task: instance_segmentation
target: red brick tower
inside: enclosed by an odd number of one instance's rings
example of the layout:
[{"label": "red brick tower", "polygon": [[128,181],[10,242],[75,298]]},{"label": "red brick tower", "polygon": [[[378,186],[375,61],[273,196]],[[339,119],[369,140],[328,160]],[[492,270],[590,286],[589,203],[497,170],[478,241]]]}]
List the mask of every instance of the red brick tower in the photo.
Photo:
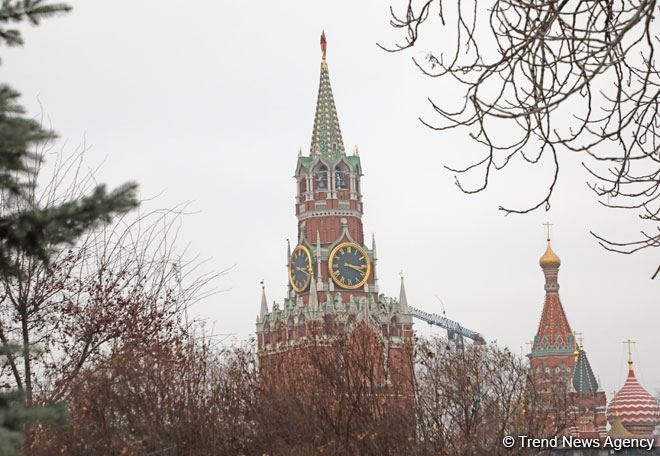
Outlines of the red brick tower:
[{"label": "red brick tower", "polygon": [[548,236],[546,250],[539,262],[545,277],[545,300],[537,332],[529,355],[533,378],[543,398],[554,410],[549,415],[549,428],[556,432],[560,426],[559,433],[588,438],[603,438],[606,434],[606,418],[605,414],[606,398],[605,393],[600,389],[582,345],[577,343],[568,321],[559,296],[558,269],[561,263],[560,259],[553,250]]},{"label": "red brick tower", "polygon": [[357,150],[348,156],[343,142],[330,81],[326,56],[327,44],[324,33],[321,37],[322,56],[317,104],[309,155],[299,153],[295,170],[296,188],[297,243],[288,252],[288,294],[281,305],[275,304],[269,310],[264,292],[256,329],[261,369],[267,369],[275,360],[291,359],[305,347],[343,335],[366,331],[374,341],[381,362],[380,375],[383,386],[399,387],[412,394],[412,318],[408,310],[403,282],[399,300],[381,297],[378,290],[376,245],[372,237],[371,246],[365,244],[362,220],[363,208],[360,181],[362,170]]},{"label": "red brick tower", "polygon": [[539,262],[545,277],[545,297],[544,304],[536,335],[533,342],[532,350],[529,356],[533,372],[539,376],[543,375],[547,380],[560,385],[564,389],[568,385],[575,363],[576,342],[559,297],[558,270],[561,263],[559,257],[553,252],[549,238],[547,248]]}]

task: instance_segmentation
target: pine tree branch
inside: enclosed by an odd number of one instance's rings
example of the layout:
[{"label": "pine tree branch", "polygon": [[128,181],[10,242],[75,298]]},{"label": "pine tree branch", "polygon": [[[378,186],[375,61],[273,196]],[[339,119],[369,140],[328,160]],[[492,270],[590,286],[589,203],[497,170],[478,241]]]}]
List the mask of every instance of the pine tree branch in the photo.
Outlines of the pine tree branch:
[{"label": "pine tree branch", "polygon": [[73,244],[82,233],[102,223],[109,223],[114,216],[127,212],[138,205],[136,194],[137,184],[127,183],[108,193],[104,185],[100,185],[88,196],[53,207],[19,212],[0,219],[0,270],[5,270],[12,274],[17,274],[13,259],[16,252],[21,252],[47,263],[55,248],[63,244]]},{"label": "pine tree branch", "polygon": [[[4,0],[0,8],[0,23],[19,22],[28,21],[33,25],[39,25],[41,19],[51,17],[57,14],[66,13],[72,9],[68,4],[62,3],[47,3],[42,0],[18,0],[12,1],[8,0]],[[20,31],[16,29],[7,29],[0,26],[0,44],[4,43],[6,46],[22,46],[24,42]]]}]

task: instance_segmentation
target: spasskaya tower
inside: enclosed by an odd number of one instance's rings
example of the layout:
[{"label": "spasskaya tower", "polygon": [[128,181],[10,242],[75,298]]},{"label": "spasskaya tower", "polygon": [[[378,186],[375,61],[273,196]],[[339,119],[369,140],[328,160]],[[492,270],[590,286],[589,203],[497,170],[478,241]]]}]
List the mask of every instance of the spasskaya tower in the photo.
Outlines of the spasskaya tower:
[{"label": "spasskaya tower", "polygon": [[365,244],[362,216],[363,212],[361,180],[362,172],[361,162],[356,147],[351,154],[347,154],[342,136],[329,75],[326,53],[327,45],[324,33],[321,37],[322,54],[317,102],[309,154],[299,153],[295,170],[296,190],[297,243],[288,247],[288,293],[282,304],[274,304],[269,310],[264,289],[257,324],[258,351],[263,367],[265,359],[296,348],[320,337],[328,338],[340,334],[348,334],[360,327],[371,333],[384,361],[382,380],[384,384],[401,383],[393,379],[392,371],[405,372],[406,383],[412,384],[412,364],[409,359],[412,343],[412,319],[409,310],[402,276],[399,299],[386,298],[379,294],[377,274],[377,253],[373,235],[369,246]]}]

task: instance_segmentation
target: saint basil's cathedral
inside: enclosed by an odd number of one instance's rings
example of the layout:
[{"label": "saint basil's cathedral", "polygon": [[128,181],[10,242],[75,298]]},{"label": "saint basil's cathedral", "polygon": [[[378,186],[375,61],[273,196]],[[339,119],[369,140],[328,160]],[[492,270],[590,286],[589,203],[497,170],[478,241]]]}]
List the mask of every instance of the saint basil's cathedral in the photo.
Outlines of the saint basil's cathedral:
[{"label": "saint basil's cathedral", "polygon": [[[564,434],[582,438],[624,438],[628,437],[655,438],[657,446],[660,442],[658,435],[660,421],[660,405],[654,397],[640,385],[635,375],[630,347],[631,341],[625,341],[628,345],[628,374],[624,384],[613,396],[607,405],[606,395],[598,382],[578,334],[572,331],[559,295],[558,273],[561,261],[552,249],[549,237],[546,250],[539,262],[545,278],[545,299],[537,331],[532,343],[531,351],[528,355],[533,376],[542,382],[548,391],[565,392],[565,404],[570,418]],[[608,420],[611,426],[607,430]]]},{"label": "saint basil's cathedral", "polygon": [[[412,396],[414,378],[412,362],[413,324],[402,276],[399,300],[379,295],[376,244],[373,236],[369,247],[365,242],[362,222],[361,163],[357,151],[349,155],[345,150],[330,82],[326,54],[327,45],[324,33],[321,37],[322,55],[317,103],[309,155],[299,154],[295,171],[297,193],[295,211],[298,222],[298,239],[296,245],[288,248],[288,294],[281,305],[274,304],[269,310],[264,288],[256,325],[258,352],[262,371],[267,371],[274,360],[294,352],[313,338],[349,333],[359,328],[370,332],[383,348],[381,379],[384,385],[397,388],[405,396]],[[583,438],[655,437],[659,446],[660,404],[636,379],[629,342],[628,374],[624,384],[610,399],[609,404],[593,370],[578,334],[572,330],[560,299],[558,273],[561,262],[553,250],[548,235],[546,250],[539,261],[545,278],[545,297],[538,328],[528,355],[532,376],[540,380],[546,391],[562,391],[571,418],[562,434]]]}]

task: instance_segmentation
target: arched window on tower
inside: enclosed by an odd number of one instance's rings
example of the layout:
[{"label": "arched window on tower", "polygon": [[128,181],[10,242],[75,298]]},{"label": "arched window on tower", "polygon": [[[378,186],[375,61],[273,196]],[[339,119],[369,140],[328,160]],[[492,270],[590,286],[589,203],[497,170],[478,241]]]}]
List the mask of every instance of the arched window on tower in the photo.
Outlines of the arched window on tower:
[{"label": "arched window on tower", "polygon": [[326,190],[328,187],[328,169],[326,165],[320,165],[315,172],[315,184],[317,190]]},{"label": "arched window on tower", "polygon": [[301,197],[306,193],[307,189],[307,180],[305,176],[303,176],[299,181],[299,193]]},{"label": "arched window on tower", "polygon": [[268,322],[266,322],[263,327],[263,345],[265,346],[269,344],[270,344],[270,326]]},{"label": "arched window on tower", "polygon": [[345,164],[341,163],[335,168],[334,177],[335,189],[347,189],[349,186],[349,182],[350,176],[349,171]]},{"label": "arched window on tower", "polygon": [[395,316],[393,316],[390,322],[390,327],[389,331],[390,333],[390,337],[401,337],[401,328],[399,324],[398,318]]}]

